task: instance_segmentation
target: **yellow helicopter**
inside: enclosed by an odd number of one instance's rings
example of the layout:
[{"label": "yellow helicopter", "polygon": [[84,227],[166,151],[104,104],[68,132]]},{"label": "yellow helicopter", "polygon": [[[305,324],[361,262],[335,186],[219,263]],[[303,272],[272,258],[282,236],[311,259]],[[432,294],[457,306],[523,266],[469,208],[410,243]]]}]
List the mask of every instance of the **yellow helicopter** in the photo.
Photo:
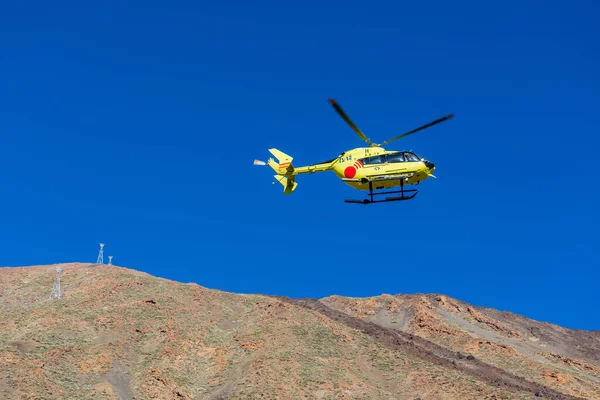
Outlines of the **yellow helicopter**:
[{"label": "yellow helicopter", "polygon": [[[409,200],[415,197],[418,191],[414,189],[405,189],[404,185],[417,185],[424,180],[434,176],[435,165],[431,161],[421,158],[411,151],[401,151],[385,150],[382,146],[426,128],[452,118],[455,114],[450,114],[420,127],[378,144],[372,143],[345,113],[335,100],[329,99],[330,104],[362,140],[368,143],[370,147],[362,147],[343,152],[336,158],[312,165],[297,167],[292,166],[293,157],[274,148],[268,150],[277,160],[269,158],[267,162],[254,159],[254,165],[268,165],[276,172],[275,179],[283,186],[284,194],[290,194],[294,192],[297,186],[296,175],[333,170],[337,177],[350,186],[359,190],[369,190],[369,199],[359,200],[345,200],[346,203],[366,204],[404,200]],[[388,197],[382,200],[375,200],[374,195],[399,194],[400,196]],[[398,186],[401,190],[378,192],[373,190],[390,189]]]}]

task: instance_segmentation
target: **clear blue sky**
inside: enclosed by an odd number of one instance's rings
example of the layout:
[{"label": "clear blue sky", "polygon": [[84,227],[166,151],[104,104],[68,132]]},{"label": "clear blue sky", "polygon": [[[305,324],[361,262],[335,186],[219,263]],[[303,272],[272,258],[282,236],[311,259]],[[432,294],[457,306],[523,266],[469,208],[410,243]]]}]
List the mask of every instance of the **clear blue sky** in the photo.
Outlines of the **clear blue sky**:
[{"label": "clear blue sky", "polygon": [[[600,329],[598,309],[600,192],[598,184],[600,34],[597,27],[598,2],[583,0],[573,5],[563,1],[512,1],[493,6],[479,1],[457,2],[302,2],[300,6],[275,1],[165,2],[18,2],[4,5],[0,18],[0,265],[16,266],[76,261],[95,262],[99,242],[106,242],[105,255],[114,255],[114,263],[162,277],[228,291],[308,297],[339,295],[362,297],[390,293],[443,293],[470,302],[574,328]],[[332,173],[299,177],[297,192],[285,197],[268,168],[252,166],[254,158],[267,160],[271,146],[293,155],[296,166],[321,161],[363,144],[326,101],[333,96],[370,138],[379,142],[452,112],[456,118],[394,143],[392,149],[411,149],[436,163],[438,179],[424,182],[414,201],[368,206],[345,204],[342,199],[364,195],[342,184]]]}]

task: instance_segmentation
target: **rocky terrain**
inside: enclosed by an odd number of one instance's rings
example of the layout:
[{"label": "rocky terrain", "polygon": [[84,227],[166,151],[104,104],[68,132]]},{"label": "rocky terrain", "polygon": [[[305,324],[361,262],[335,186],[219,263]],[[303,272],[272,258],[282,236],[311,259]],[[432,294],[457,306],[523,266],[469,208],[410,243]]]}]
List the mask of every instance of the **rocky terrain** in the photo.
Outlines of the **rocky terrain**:
[{"label": "rocky terrain", "polygon": [[0,399],[422,399],[600,399],[600,332],[570,330],[513,314],[473,306],[443,295],[385,295],[369,298],[328,297],[321,299],[293,299],[260,295],[242,295],[156,278],[144,273],[114,266],[75,263],[62,265],[62,298],[49,299],[56,265],[0,269]]}]

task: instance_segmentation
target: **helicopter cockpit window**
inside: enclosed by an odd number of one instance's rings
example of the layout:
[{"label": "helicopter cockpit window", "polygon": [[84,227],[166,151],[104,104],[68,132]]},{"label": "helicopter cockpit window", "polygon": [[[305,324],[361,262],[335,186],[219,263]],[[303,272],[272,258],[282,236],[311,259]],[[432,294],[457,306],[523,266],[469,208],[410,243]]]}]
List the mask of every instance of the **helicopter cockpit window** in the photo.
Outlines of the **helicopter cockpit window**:
[{"label": "helicopter cockpit window", "polygon": [[398,163],[406,161],[402,153],[393,153],[391,154],[387,154],[387,162],[390,163]]},{"label": "helicopter cockpit window", "polygon": [[416,154],[406,152],[404,154],[406,161],[411,162],[417,162],[421,160],[415,155]]},{"label": "helicopter cockpit window", "polygon": [[360,159],[360,160],[364,165],[368,165],[371,164],[371,157],[368,157],[364,158]]},{"label": "helicopter cockpit window", "polygon": [[379,164],[385,162],[384,157],[385,156],[379,155],[375,156],[373,156],[363,159],[362,160],[363,164],[367,165],[374,164]]}]

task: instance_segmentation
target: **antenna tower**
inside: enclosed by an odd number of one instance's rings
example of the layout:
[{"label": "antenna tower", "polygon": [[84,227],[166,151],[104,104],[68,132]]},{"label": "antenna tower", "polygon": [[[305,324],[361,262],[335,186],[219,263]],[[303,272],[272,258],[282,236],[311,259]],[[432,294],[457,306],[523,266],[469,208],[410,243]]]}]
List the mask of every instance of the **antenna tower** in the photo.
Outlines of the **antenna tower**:
[{"label": "antenna tower", "polygon": [[50,295],[51,300],[52,299],[60,299],[61,295],[60,278],[60,274],[62,270],[62,268],[61,267],[57,267],[56,272],[56,277],[54,282],[52,291]]},{"label": "antenna tower", "polygon": [[108,264],[111,265],[112,265],[112,260],[113,256],[108,256],[109,260]]},{"label": "antenna tower", "polygon": [[103,264],[103,251],[104,243],[100,243],[100,248],[98,256],[96,263],[97,264]]}]

